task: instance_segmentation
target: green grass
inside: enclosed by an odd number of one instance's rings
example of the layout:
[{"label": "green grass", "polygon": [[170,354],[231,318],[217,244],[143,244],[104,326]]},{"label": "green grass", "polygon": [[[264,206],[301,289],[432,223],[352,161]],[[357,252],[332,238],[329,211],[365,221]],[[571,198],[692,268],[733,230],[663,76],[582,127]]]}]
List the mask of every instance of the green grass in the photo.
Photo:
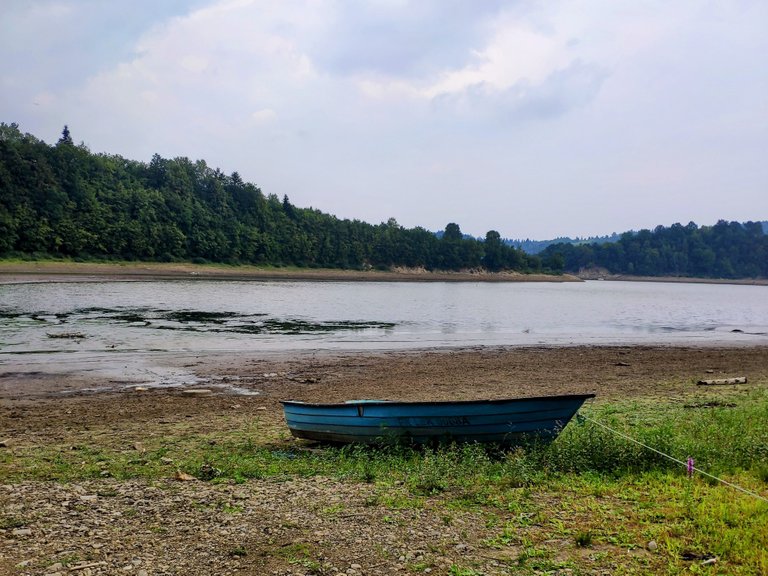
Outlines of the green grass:
[{"label": "green grass", "polygon": [[[146,445],[146,451],[120,450],[96,444],[61,447],[36,446],[0,452],[0,481],[9,482],[26,479],[66,481],[107,476],[122,479],[135,477],[162,478],[177,468],[206,481],[242,481],[253,478],[324,475],[355,482],[405,485],[413,496],[426,497],[449,492],[457,503],[490,504],[505,490],[538,485],[565,474],[600,479],[594,489],[598,491],[604,475],[614,478],[629,478],[648,472],[669,472],[684,476],[685,468],[590,422],[580,423],[574,420],[553,444],[530,446],[507,452],[493,451],[478,445],[457,445],[419,449],[403,446],[366,447],[352,446],[309,451],[292,444],[259,445],[257,428],[213,441],[208,435],[171,434]],[[768,394],[762,391],[743,398],[735,407],[689,410],[672,405],[630,403],[592,408],[587,417],[603,423],[677,459],[695,458],[696,467],[715,475],[748,477],[746,482],[763,486],[768,478]]]},{"label": "green grass", "polygon": [[[177,469],[209,482],[244,482],[250,479],[324,476],[342,481],[374,485],[373,495],[364,505],[385,508],[384,522],[398,524],[400,510],[432,508],[448,526],[456,515],[467,511],[482,514],[489,537],[481,543],[487,550],[507,555],[511,574],[564,569],[608,569],[614,574],[655,573],[768,574],[768,503],[697,474],[688,479],[685,468],[588,421],[571,423],[555,443],[502,452],[475,445],[458,445],[420,449],[403,446],[330,448],[314,450],[274,438],[265,446],[257,427],[213,438],[184,430],[145,442],[146,452],[98,446],[48,447],[37,445],[0,452],[0,484],[26,480],[72,481],[100,477],[157,479],[172,477]],[[589,406],[585,415],[678,459],[695,458],[697,467],[758,494],[768,495],[768,390],[759,390],[729,398],[728,406],[685,408],[679,402],[639,401]],[[300,547],[283,550],[289,561],[309,567],[316,561],[314,551]],[[582,552],[579,561],[558,557],[552,538]],[[20,525],[20,519],[5,515],[0,522],[6,528]],[[453,565],[451,574],[473,574],[474,567]],[[700,559],[717,556],[716,568],[701,567]],[[344,512],[341,505],[322,510],[329,517]],[[225,512],[238,515],[239,508],[228,506]],[[657,544],[654,551],[645,550],[651,540]]]},{"label": "green grass", "polygon": [[[768,460],[768,426],[759,424],[768,422],[768,391],[762,390],[741,398],[734,406],[703,408],[686,408],[678,402],[661,404],[657,401],[631,402],[595,408],[587,415],[605,425],[684,462],[690,456],[694,458],[698,468],[714,474],[750,470],[757,475],[762,474]],[[625,440],[594,424],[580,425],[569,425],[560,440],[537,454],[543,458],[538,464],[559,471],[596,471],[624,474],[659,469],[679,469],[680,465],[638,445]]]}]

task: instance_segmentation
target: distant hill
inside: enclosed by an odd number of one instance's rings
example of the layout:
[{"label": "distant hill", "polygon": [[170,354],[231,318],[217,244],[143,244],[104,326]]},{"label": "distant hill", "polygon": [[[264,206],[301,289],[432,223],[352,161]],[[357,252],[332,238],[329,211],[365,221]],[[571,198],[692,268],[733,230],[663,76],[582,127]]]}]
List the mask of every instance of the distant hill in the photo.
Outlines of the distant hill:
[{"label": "distant hill", "polygon": [[620,234],[614,232],[612,235],[581,238],[560,237],[550,240],[538,240],[502,239],[505,244],[522,250],[528,254],[534,255],[541,252],[551,245],[564,243],[577,245],[584,244],[599,244],[618,241]]}]

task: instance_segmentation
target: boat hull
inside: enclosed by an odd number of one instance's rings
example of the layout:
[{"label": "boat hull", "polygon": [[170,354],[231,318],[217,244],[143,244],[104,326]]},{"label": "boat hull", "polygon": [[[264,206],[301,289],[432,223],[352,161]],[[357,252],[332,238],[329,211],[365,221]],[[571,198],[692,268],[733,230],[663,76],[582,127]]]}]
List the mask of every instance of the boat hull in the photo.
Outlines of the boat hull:
[{"label": "boat hull", "polygon": [[512,399],[445,402],[416,402],[358,401],[336,404],[316,404],[291,401],[283,401],[286,422],[294,437],[325,442],[375,444],[391,442],[401,442],[421,444],[445,441],[490,443],[508,446],[536,440],[553,440],[587,399],[595,396],[591,394]]}]

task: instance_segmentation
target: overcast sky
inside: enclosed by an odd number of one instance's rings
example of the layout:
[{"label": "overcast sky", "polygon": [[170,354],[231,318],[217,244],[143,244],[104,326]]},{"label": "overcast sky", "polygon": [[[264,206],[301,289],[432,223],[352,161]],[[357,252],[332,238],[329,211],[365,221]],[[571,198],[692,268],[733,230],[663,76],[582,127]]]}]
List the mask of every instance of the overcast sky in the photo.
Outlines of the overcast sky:
[{"label": "overcast sky", "polygon": [[266,194],[287,195],[293,204],[376,224],[393,217],[403,226],[440,230],[450,221],[478,237],[493,228],[508,238],[548,239],[557,236],[590,236],[676,223],[768,219],[768,1],[636,0],[513,1],[477,0],[191,0],[1,0],[0,5],[0,121],[19,123],[21,129],[53,144],[67,123],[75,141],[92,149],[148,162],[152,155],[200,159],[258,185]]}]

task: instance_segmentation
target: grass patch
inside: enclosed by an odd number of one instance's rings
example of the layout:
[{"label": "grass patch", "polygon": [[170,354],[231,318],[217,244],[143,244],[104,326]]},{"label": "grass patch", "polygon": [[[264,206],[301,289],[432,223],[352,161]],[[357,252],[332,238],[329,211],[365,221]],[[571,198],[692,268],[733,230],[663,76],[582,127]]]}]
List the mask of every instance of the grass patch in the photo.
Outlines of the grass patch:
[{"label": "grass patch", "polygon": [[19,528],[23,528],[27,523],[23,519],[13,516],[4,516],[0,518],[0,530],[10,530]]},{"label": "grass patch", "polygon": [[[499,495],[514,489],[536,486],[562,474],[577,475],[598,494],[602,487],[604,474],[617,479],[650,472],[686,472],[682,466],[589,422],[580,424],[574,421],[565,429],[556,442],[501,452],[478,445],[451,445],[434,448],[344,446],[307,450],[303,446],[279,441],[266,446],[257,427],[215,437],[180,429],[147,443],[143,452],[100,445],[18,447],[0,457],[0,481],[37,480],[75,480],[108,476],[120,479],[139,477],[162,478],[179,469],[201,480],[214,482],[286,476],[328,476],[347,481],[405,486],[413,496],[424,497],[447,494],[459,505],[502,505]],[[674,404],[631,403],[592,407],[587,416],[681,461],[693,456],[697,467],[715,475],[746,475],[758,489],[768,483],[768,427],[755,424],[768,421],[768,392],[760,391],[745,397],[734,407],[714,407],[691,412]]]},{"label": "grass patch", "polygon": [[[694,456],[697,467],[715,474],[748,470],[761,477],[768,460],[768,426],[755,426],[759,422],[768,422],[768,390],[752,392],[733,405],[692,409],[686,408],[677,403],[660,403],[656,401],[630,402],[597,407],[588,412],[589,417],[648,446],[683,461]],[[581,425],[575,422],[566,428],[558,441],[532,455],[538,467],[561,472],[604,472],[616,475],[632,474],[650,470],[664,470],[679,469],[680,465],[589,422]]]}]

